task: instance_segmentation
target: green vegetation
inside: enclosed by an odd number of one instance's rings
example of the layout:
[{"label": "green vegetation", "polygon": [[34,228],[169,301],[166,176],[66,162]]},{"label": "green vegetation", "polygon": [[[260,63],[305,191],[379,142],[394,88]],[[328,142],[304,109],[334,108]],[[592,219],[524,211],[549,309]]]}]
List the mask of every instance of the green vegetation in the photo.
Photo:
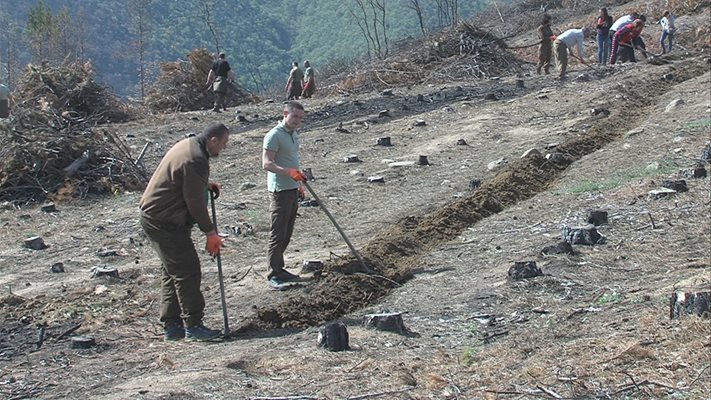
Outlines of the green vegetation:
[{"label": "green vegetation", "polygon": [[[317,70],[332,60],[346,60],[370,54],[374,56],[378,54],[365,36],[363,24],[372,22],[375,16],[383,17],[378,30],[381,46],[387,37],[388,47],[399,38],[423,35],[422,30],[431,31],[450,24],[457,18],[466,18],[489,3],[485,0],[465,2],[421,0],[422,29],[412,2],[375,0],[329,0],[318,2],[302,0],[190,0],[173,1],[141,0],[42,0],[35,2],[15,1],[12,7],[6,7],[7,0],[0,0],[0,81],[6,81],[12,86],[26,63],[45,61],[59,63],[74,59],[91,59],[100,80],[111,85],[118,94],[137,96],[141,93],[141,75],[148,85],[157,76],[159,63],[182,58],[194,48],[206,48],[212,52],[225,51],[241,84],[254,91],[284,86],[291,62],[309,59]],[[383,13],[370,6],[371,1],[386,6]],[[448,4],[457,4],[456,12],[441,7]]]},{"label": "green vegetation", "polygon": [[660,163],[658,168],[650,168],[646,165],[618,171],[618,172],[606,178],[598,180],[588,180],[577,182],[568,186],[562,187],[553,192],[558,195],[572,193],[599,192],[605,191],[617,188],[633,180],[655,175],[662,175],[672,173],[678,169],[677,165],[668,160],[665,160]]}]

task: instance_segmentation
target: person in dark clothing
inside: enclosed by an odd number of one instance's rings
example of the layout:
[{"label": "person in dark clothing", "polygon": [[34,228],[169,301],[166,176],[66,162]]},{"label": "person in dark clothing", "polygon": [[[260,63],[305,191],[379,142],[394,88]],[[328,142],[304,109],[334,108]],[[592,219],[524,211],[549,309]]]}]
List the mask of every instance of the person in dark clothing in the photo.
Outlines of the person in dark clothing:
[{"label": "person in dark clothing", "polygon": [[597,18],[596,22],[598,51],[597,55],[599,64],[602,65],[607,64],[610,57],[610,49],[611,43],[609,34],[610,28],[613,23],[613,18],[608,14],[607,9],[603,7],[600,10],[600,14]]},{"label": "person in dark clothing", "polygon": [[227,109],[225,102],[227,91],[231,83],[235,81],[235,76],[226,58],[225,53],[220,53],[217,60],[213,64],[208,74],[206,85],[212,84],[215,97],[215,99],[213,111],[220,112]]},{"label": "person in dark clothing", "polygon": [[542,24],[538,27],[537,32],[540,42],[538,50],[538,56],[539,60],[537,66],[537,72],[540,76],[542,68],[546,74],[549,74],[551,58],[552,58],[552,41],[553,33],[550,26],[551,16],[546,13],[543,17]]},{"label": "person in dark clothing", "polygon": [[220,188],[217,184],[209,182],[209,160],[217,156],[226,147],[229,137],[228,128],[221,123],[210,127],[200,134],[180,141],[167,152],[153,174],[138,205],[141,211],[140,222],[145,233],[162,262],[160,320],[165,330],[165,341],[183,340],[209,340],[219,337],[220,331],[207,328],[202,324],[205,302],[201,290],[201,270],[200,261],[191,237],[191,231],[195,222],[206,237],[206,248],[209,254],[214,256],[219,254],[223,239],[218,235],[207,210],[208,190],[218,197]]}]

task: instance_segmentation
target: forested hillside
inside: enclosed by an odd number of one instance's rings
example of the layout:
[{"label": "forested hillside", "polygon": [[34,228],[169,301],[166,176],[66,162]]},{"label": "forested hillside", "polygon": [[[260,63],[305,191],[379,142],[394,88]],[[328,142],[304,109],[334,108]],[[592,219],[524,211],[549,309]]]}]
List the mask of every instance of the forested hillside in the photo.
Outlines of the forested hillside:
[{"label": "forested hillside", "polygon": [[121,95],[141,97],[141,81],[148,86],[155,77],[159,63],[184,57],[191,49],[202,47],[227,53],[241,84],[253,90],[264,90],[284,83],[291,62],[310,59],[317,68],[333,60],[360,57],[384,57],[395,40],[408,36],[416,36],[470,16],[478,9],[487,5],[489,0],[466,1],[448,0],[325,0],[317,2],[304,0],[201,0],[164,1],[151,0],[0,0],[0,81],[8,83],[11,87],[27,63],[45,61],[55,64],[78,58],[91,60],[100,80],[110,85]]}]

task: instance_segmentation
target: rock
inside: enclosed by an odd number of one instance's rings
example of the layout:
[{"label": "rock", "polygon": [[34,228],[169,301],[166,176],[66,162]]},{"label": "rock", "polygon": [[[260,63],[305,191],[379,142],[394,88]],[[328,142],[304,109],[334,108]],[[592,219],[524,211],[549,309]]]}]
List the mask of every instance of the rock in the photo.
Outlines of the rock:
[{"label": "rock", "polygon": [[386,96],[393,96],[393,90],[391,89],[386,89],[382,91],[381,90],[381,95]]},{"label": "rock", "polygon": [[64,265],[62,262],[56,262],[50,266],[50,272],[55,273],[61,273],[65,272]]},{"label": "rock", "polygon": [[687,192],[688,190],[687,184],[685,180],[663,180],[661,184],[662,187],[666,188],[671,189],[677,192]]},{"label": "rock", "polygon": [[382,137],[376,139],[376,145],[390,147],[388,146],[392,146],[391,141],[391,137]]},{"label": "rock", "polygon": [[495,101],[498,100],[497,96],[493,93],[489,93],[485,95],[485,100],[491,100]]},{"label": "rock", "polygon": [[384,177],[382,176],[372,176],[367,178],[368,183],[384,183]]},{"label": "rock", "polygon": [[241,115],[238,115],[236,118],[237,121],[242,122],[248,122],[248,121],[245,116]]},{"label": "rock", "polygon": [[379,112],[378,117],[380,118],[387,117],[391,117],[389,110],[385,109],[380,111]]},{"label": "rock", "polygon": [[517,79],[515,82],[517,88],[523,88],[525,87],[524,80],[522,79]]},{"label": "rock", "polygon": [[586,222],[589,224],[594,224],[592,225],[597,226],[608,223],[608,212],[604,210],[594,209],[588,209],[587,211]]},{"label": "rock", "polygon": [[541,254],[547,255],[550,254],[574,254],[573,248],[571,244],[565,241],[561,241],[555,245],[545,247],[541,250]]},{"label": "rock", "polygon": [[566,161],[565,157],[562,153],[556,152],[552,153],[550,153],[546,154],[545,158],[551,162],[555,164],[561,164]]},{"label": "rock", "polygon": [[92,271],[92,275],[91,273],[92,278],[96,278],[100,277],[105,276],[116,278],[119,278],[119,273],[117,269],[112,267],[93,267],[91,271]]},{"label": "rock", "polygon": [[591,114],[595,116],[603,114],[601,115],[605,116],[609,116],[610,112],[608,109],[602,108],[594,108],[591,110]]},{"label": "rock", "polygon": [[320,328],[317,341],[319,347],[322,347],[334,352],[348,350],[349,348],[349,336],[345,324],[339,321],[327,323],[324,327]]},{"label": "rock", "polygon": [[550,143],[545,146],[546,151],[547,150],[550,150],[557,147],[560,144],[558,143]]},{"label": "rock", "polygon": [[446,106],[441,109],[443,110],[441,111],[446,112],[450,113],[456,111],[450,106]]},{"label": "rock", "polygon": [[700,165],[681,171],[682,176],[689,178],[695,179],[700,178],[704,178],[707,176],[707,172],[704,166]]},{"label": "rock", "polygon": [[504,167],[508,162],[505,158],[501,158],[501,159],[493,161],[489,163],[488,162],[487,169],[490,171],[495,171],[500,169]]},{"label": "rock", "polygon": [[535,261],[523,261],[521,262],[515,262],[514,265],[509,268],[508,273],[508,278],[511,280],[518,280],[527,279],[543,275],[543,271],[538,267]]},{"label": "rock", "polygon": [[659,169],[660,165],[657,161],[654,161],[646,166],[645,169],[645,170],[650,171],[656,171]]},{"label": "rock", "polygon": [[352,170],[348,172],[350,173],[348,174],[356,176],[354,175],[362,176],[364,175],[362,171],[358,170]]},{"label": "rock", "polygon": [[99,257],[106,257],[117,256],[119,255],[118,250],[112,249],[102,249],[98,251],[97,251],[96,255]]},{"label": "rock", "polygon": [[681,98],[677,98],[673,100],[664,108],[666,113],[674,111],[679,108],[679,107],[685,103]]},{"label": "rock", "polygon": [[387,331],[403,334],[407,333],[408,331],[403,322],[401,313],[383,313],[379,314],[368,314],[363,317],[363,325],[368,328],[373,328],[378,330]]},{"label": "rock", "polygon": [[540,151],[534,148],[531,148],[522,154],[521,158],[534,157],[541,157],[542,155]]},{"label": "rock", "polygon": [[426,126],[426,122],[425,120],[421,120],[417,119],[413,124],[413,126],[417,127]]},{"label": "rock", "polygon": [[27,248],[34,250],[42,250],[47,248],[48,247],[40,236],[33,236],[28,238],[24,239],[24,246]]},{"label": "rock", "polygon": [[424,155],[419,155],[418,158],[417,165],[430,165],[429,161],[428,160],[428,156]]},{"label": "rock", "polygon": [[468,185],[471,190],[475,190],[481,186],[481,179],[475,179],[477,178],[469,180],[469,185]]},{"label": "rock", "polygon": [[584,74],[580,74],[573,79],[573,81],[578,82],[586,82],[590,81],[590,78],[588,74],[582,73]]},{"label": "rock", "polygon": [[465,146],[467,145],[467,143],[464,138],[459,138],[458,140],[457,138],[456,145]]},{"label": "rock", "polygon": [[670,73],[669,73],[662,75],[663,80],[670,81],[674,80],[675,78],[674,74]]},{"label": "rock", "polygon": [[96,344],[95,339],[91,337],[85,336],[73,336],[70,340],[70,347],[73,349],[87,349],[95,346]]},{"label": "rock", "polygon": [[577,227],[572,227],[564,226],[562,230],[562,234],[565,241],[571,244],[576,244],[589,245],[600,244],[604,242],[604,237],[600,235],[594,225],[588,223],[588,225]]},{"label": "rock", "polygon": [[357,155],[353,154],[348,154],[350,155],[346,155],[343,160],[344,163],[356,163],[361,162]]},{"label": "rock", "polygon": [[54,203],[52,202],[44,204],[39,209],[43,212],[51,213],[56,212],[58,211]]},{"label": "rock", "polygon": [[425,101],[425,97],[421,94],[418,94],[416,97],[416,101],[419,102],[423,102]]},{"label": "rock", "polygon": [[662,188],[658,189],[652,190],[648,192],[648,198],[651,200],[660,199],[677,193],[675,190],[666,188]]},{"label": "rock", "polygon": [[311,200],[304,200],[299,202],[299,205],[302,207],[317,207],[319,206],[319,202],[318,201],[314,199],[309,199]]}]

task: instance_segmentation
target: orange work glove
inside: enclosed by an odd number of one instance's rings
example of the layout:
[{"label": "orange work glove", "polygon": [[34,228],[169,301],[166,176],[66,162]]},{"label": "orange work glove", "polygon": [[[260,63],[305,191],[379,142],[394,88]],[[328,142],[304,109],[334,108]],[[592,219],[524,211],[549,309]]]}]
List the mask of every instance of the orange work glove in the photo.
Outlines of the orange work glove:
[{"label": "orange work glove", "polygon": [[216,256],[220,254],[220,249],[224,243],[224,239],[220,237],[216,232],[207,236],[206,245],[206,249],[211,256]]},{"label": "orange work glove", "polygon": [[303,182],[307,181],[307,179],[304,173],[298,169],[294,168],[289,168],[288,171],[288,175],[295,181],[299,182]]},{"label": "orange work glove", "polygon": [[297,189],[298,191],[298,197],[299,201],[301,201],[305,199],[305,189],[303,184],[300,184],[299,188]]},{"label": "orange work glove", "polygon": [[221,191],[221,185],[217,183],[211,181],[208,185],[208,190],[212,193],[213,199],[217,199],[220,195]]}]

